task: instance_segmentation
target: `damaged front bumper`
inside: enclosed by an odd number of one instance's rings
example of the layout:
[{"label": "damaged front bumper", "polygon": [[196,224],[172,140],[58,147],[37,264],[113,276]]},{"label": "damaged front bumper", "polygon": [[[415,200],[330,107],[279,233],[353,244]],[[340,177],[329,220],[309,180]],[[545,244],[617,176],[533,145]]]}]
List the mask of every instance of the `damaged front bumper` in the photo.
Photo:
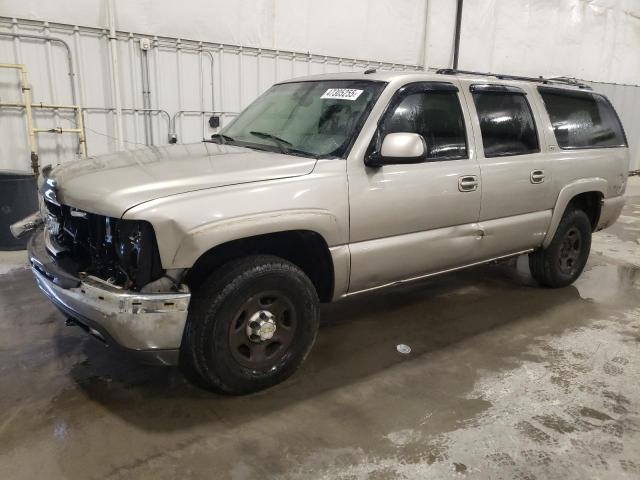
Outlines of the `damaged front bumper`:
[{"label": "damaged front bumper", "polygon": [[39,228],[31,237],[28,247],[28,255],[31,266],[39,287],[56,306],[67,316],[94,336],[111,346],[121,347],[133,353],[146,363],[173,365],[178,363],[178,354],[186,321],[190,299],[190,293],[165,293],[143,294],[118,288],[98,278],[66,271],[47,250],[45,240],[45,232]]}]

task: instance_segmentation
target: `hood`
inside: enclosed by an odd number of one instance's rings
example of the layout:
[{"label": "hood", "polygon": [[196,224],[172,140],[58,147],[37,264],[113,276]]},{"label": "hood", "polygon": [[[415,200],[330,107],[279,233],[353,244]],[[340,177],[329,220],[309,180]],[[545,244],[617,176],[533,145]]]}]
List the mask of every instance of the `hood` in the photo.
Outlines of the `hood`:
[{"label": "hood", "polygon": [[53,169],[47,177],[56,181],[56,195],[59,202],[88,212],[116,217],[120,217],[129,208],[144,202],[171,195],[209,188],[305,175],[311,173],[316,163],[316,159],[253,150],[245,148],[204,142],[199,144],[173,145],[133,150],[65,163]]}]

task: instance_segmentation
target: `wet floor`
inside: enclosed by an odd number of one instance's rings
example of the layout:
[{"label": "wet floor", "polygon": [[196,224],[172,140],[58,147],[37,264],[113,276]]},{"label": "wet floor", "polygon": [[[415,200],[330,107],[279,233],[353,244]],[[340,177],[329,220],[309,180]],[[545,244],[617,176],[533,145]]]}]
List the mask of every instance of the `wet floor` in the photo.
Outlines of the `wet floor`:
[{"label": "wet floor", "polygon": [[[39,294],[29,272],[22,268],[0,270],[0,479],[64,478],[241,479],[285,478],[372,479],[464,477],[473,478],[640,478],[640,191],[631,195],[620,223],[596,235],[587,270],[574,286],[554,291],[536,287],[528,275],[525,259],[465,271],[327,306],[317,344],[303,368],[285,384],[249,397],[231,398],[212,395],[189,385],[175,369],[144,367],[118,357],[76,329],[65,327],[62,316]],[[401,343],[411,346],[410,355],[400,355],[395,348]]]}]

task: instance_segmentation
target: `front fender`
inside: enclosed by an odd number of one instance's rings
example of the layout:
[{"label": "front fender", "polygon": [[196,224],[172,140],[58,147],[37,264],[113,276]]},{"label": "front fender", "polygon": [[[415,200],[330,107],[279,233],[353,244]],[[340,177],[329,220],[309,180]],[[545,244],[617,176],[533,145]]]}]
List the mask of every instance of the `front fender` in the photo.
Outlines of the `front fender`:
[{"label": "front fender", "polygon": [[230,241],[265,234],[296,230],[312,231],[322,236],[328,245],[335,245],[340,243],[340,225],[337,217],[330,212],[319,209],[291,209],[285,210],[248,215],[214,222],[200,226],[185,233],[172,261],[172,265],[192,266],[201,255],[212,248]]},{"label": "front fender", "polygon": [[576,180],[564,186],[561,190],[556,201],[553,211],[551,222],[542,245],[545,249],[551,243],[562,217],[570,201],[577,195],[583,193],[597,191],[604,197],[606,196],[608,187],[608,181],[600,177],[593,177]]}]

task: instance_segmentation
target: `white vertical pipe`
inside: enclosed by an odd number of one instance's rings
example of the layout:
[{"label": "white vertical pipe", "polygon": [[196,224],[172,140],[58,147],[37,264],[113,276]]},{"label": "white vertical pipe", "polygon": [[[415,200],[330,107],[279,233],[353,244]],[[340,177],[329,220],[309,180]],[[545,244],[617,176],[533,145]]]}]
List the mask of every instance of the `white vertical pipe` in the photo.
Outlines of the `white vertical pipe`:
[{"label": "white vertical pipe", "polygon": [[[75,66],[76,78],[78,79],[79,99],[80,106],[83,107],[87,106],[86,99],[86,92],[84,83],[82,79],[84,78],[83,71],[83,58],[82,54],[83,50],[80,43],[81,42],[79,28],[76,24],[73,29],[73,33],[75,53]],[[82,120],[85,128],[84,141],[84,148],[87,149],[87,140],[88,132],[86,127],[87,123],[87,118],[84,117],[84,113],[82,111],[78,114],[83,116]]]},{"label": "white vertical pipe", "polygon": [[242,94],[243,86],[243,47],[240,45],[238,53],[238,77],[239,75],[238,82],[238,111],[242,111],[243,105],[243,92]]},{"label": "white vertical pipe", "polygon": [[[20,39],[18,37],[14,37],[13,42],[15,63],[22,64],[22,56]],[[17,34],[19,33],[18,25],[18,21],[15,17],[12,20],[12,33]]]},{"label": "white vertical pipe", "polygon": [[[14,58],[16,64],[22,64],[22,56],[20,39],[18,37],[14,37],[13,40]],[[19,33],[18,22],[16,18],[12,18],[12,33],[16,34]],[[22,77],[19,72],[18,77],[18,85],[21,85]],[[26,138],[28,143],[30,138],[28,131]],[[28,154],[26,156],[28,159]]]},{"label": "white vertical pipe", "polygon": [[[153,48],[154,60],[154,84],[155,94],[154,109],[160,109],[160,99],[161,83],[159,71],[160,53],[158,38],[154,35],[152,44]],[[156,129],[159,137],[160,127],[162,123],[160,119],[162,117],[158,114],[156,117]]]},{"label": "white vertical pipe", "polygon": [[277,83],[278,81],[278,67],[279,51],[277,51],[275,52],[274,61],[274,74],[275,78],[274,79],[274,83]]},{"label": "white vertical pipe", "polygon": [[260,49],[259,48],[256,57],[256,73],[257,83],[256,96],[259,96],[261,92],[261,74],[260,76],[261,64],[262,50]]},{"label": "white vertical pipe", "polygon": [[113,0],[107,0],[107,6],[109,33],[108,37],[111,65],[113,101],[115,112],[115,133],[118,150],[124,150],[125,148],[123,129],[121,101],[119,79],[119,71],[117,47],[117,41],[115,25],[115,13]]},{"label": "white vertical pipe", "polygon": [[139,116],[137,111],[138,105],[137,95],[139,91],[138,78],[136,70],[134,58],[135,58],[134,41],[133,33],[130,32],[128,40],[129,65],[130,71],[130,76],[132,91],[132,105],[134,110],[133,115],[134,143],[139,143]]},{"label": "white vertical pipe", "polygon": [[204,80],[203,76],[204,72],[202,61],[203,61],[203,47],[202,42],[199,42],[198,51],[199,82],[200,102],[200,109],[203,113],[201,114],[202,134],[202,139],[206,138],[205,121],[205,116],[204,112],[205,108]]},{"label": "white vertical pipe", "polygon": [[219,107],[221,112],[224,112],[224,75],[223,58],[224,52],[222,43],[221,45],[220,43],[218,52],[219,58],[218,66],[219,80],[219,89],[220,93],[219,98]]},{"label": "white vertical pipe", "polygon": [[[53,56],[52,46],[50,41],[45,41],[45,49],[46,53],[48,78],[51,98],[53,104],[58,104],[58,91],[56,79],[57,78]],[[61,158],[63,155],[62,135],[55,135],[56,151],[56,160],[59,165]],[[54,122],[56,127],[60,126],[60,117],[57,108],[53,113]],[[44,22],[44,35],[48,37],[50,36],[50,31],[48,22]]]},{"label": "white vertical pipe", "polygon": [[80,30],[78,26],[74,26],[74,31],[73,35],[74,39],[75,55],[77,77],[81,80],[78,82],[79,92],[79,100],[82,107],[86,106],[86,92],[84,82],[80,79],[85,78],[82,74],[83,70],[83,50],[84,50],[81,46]]},{"label": "white vertical pipe", "polygon": [[[182,111],[184,103],[183,89],[182,87],[183,83],[182,74],[182,47],[181,40],[178,38],[176,42],[176,55],[177,77],[177,87],[178,111]],[[180,131],[179,142],[184,144],[184,122],[180,120]],[[175,130],[175,123],[174,126],[174,133],[176,133]],[[176,120],[178,117],[176,115]]]},{"label": "white vertical pipe", "polygon": [[423,46],[423,51],[422,66],[425,71],[428,69],[428,50],[429,32],[428,23],[430,15],[429,12],[429,4],[430,4],[429,0],[425,0],[425,14],[424,23]]}]

